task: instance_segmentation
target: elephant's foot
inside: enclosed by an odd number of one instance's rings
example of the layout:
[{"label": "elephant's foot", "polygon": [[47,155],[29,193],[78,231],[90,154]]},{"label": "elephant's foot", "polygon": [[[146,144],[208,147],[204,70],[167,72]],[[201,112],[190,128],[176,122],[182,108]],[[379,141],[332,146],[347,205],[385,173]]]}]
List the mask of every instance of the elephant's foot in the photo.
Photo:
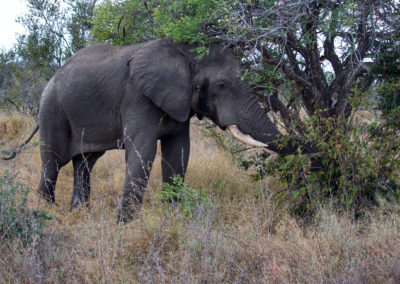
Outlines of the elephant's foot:
[{"label": "elephant's foot", "polygon": [[55,202],[55,198],[54,194],[51,193],[47,191],[41,190],[39,189],[37,192],[37,196],[41,199],[42,199],[51,204],[54,204]]},{"label": "elephant's foot", "polygon": [[135,204],[137,205],[131,206],[121,206],[120,210],[119,210],[117,219],[117,223],[127,223],[138,217],[138,213],[140,212],[140,207],[142,206]]},{"label": "elephant's foot", "polygon": [[78,210],[84,207],[88,207],[89,205],[89,200],[84,200],[84,199],[79,197],[75,195],[75,197],[74,195],[71,201],[70,210],[71,211],[72,211],[76,209]]},{"label": "elephant's foot", "polygon": [[117,219],[117,223],[123,223],[121,224],[127,223],[133,220],[133,214],[121,213],[123,212],[119,211]]},{"label": "elephant's foot", "polygon": [[126,211],[128,210],[119,210],[119,211],[117,219],[117,223],[123,223],[121,224],[127,223],[133,220],[136,216],[136,215],[133,210]]},{"label": "elephant's foot", "polygon": [[182,194],[177,193],[177,191],[174,191],[169,194],[165,194],[169,197],[162,198],[162,202],[167,203],[178,203],[185,199],[184,198]]},{"label": "elephant's foot", "polygon": [[51,185],[50,187],[44,186],[41,184],[44,182],[41,182],[39,187],[37,191],[37,196],[42,199],[43,199],[49,203],[53,204],[54,202],[55,204],[55,195],[54,190]]},{"label": "elephant's foot", "polygon": [[57,170],[48,170],[48,172],[46,175],[42,173],[40,182],[38,188],[37,193],[38,197],[43,199],[52,204],[55,203],[55,191],[56,183],[58,172]]},{"label": "elephant's foot", "polygon": [[170,197],[162,199],[162,202],[166,203],[170,203],[172,204],[181,202],[181,201],[185,199],[181,196],[173,196],[175,197]]}]

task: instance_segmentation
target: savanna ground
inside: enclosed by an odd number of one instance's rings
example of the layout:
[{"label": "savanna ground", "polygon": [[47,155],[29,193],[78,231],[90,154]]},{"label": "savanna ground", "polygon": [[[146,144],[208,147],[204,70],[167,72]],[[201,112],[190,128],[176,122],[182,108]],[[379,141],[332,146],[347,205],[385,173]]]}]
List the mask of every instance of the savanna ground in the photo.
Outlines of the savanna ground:
[{"label": "savanna ground", "polygon": [[[287,204],[274,200],[274,194],[280,190],[276,181],[270,178],[255,182],[244,172],[235,166],[230,156],[219,150],[212,141],[201,137],[197,125],[192,125],[191,154],[186,181],[191,188],[204,189],[208,202],[202,202],[189,214],[180,207],[171,207],[161,201],[161,173],[159,152],[153,167],[143,206],[137,219],[126,225],[117,224],[116,219],[125,174],[124,151],[108,151],[97,163],[92,174],[92,189],[89,208],[70,212],[69,207],[72,192],[73,172],[71,163],[63,168],[59,177],[56,192],[57,206],[50,206],[35,196],[40,174],[40,159],[38,146],[27,147],[14,161],[1,161],[0,167],[2,176],[6,170],[18,174],[17,179],[30,187],[28,202],[30,209],[44,209],[53,219],[46,222],[42,239],[32,234],[32,241],[24,246],[18,238],[0,239],[0,282],[13,283],[38,282],[66,283],[251,283],[400,283],[400,206],[382,201],[380,208],[356,220],[333,210],[321,209],[314,219],[305,223],[291,215]],[[32,118],[2,114],[0,120],[0,139],[3,143],[2,148],[10,148],[21,142],[33,128],[35,123]]]}]

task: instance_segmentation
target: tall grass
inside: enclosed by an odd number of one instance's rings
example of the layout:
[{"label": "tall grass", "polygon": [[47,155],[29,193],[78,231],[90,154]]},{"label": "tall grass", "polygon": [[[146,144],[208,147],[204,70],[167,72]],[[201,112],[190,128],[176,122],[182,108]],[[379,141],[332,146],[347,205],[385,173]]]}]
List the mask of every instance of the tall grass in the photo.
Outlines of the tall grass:
[{"label": "tall grass", "polygon": [[[196,126],[192,126],[191,154],[186,181],[191,188],[203,189],[214,205],[200,204],[189,216],[179,207],[166,207],[160,200],[161,185],[160,154],[158,153],[151,175],[144,202],[138,218],[126,225],[117,225],[116,218],[123,185],[125,169],[123,151],[109,151],[97,162],[93,173],[90,206],[81,210],[70,212],[69,205],[72,192],[73,172],[71,163],[63,168],[58,180],[56,194],[57,206],[52,206],[37,198],[34,190],[38,185],[40,173],[40,159],[37,147],[29,147],[12,162],[0,161],[0,170],[18,173],[18,180],[34,189],[29,192],[27,205],[30,209],[46,211],[53,219],[46,222],[43,238],[34,246],[29,243],[22,245],[18,237],[0,242],[0,282],[40,283],[44,282],[91,283],[259,283],[400,283],[400,206],[383,202],[377,211],[366,213],[363,219],[355,220],[328,210],[321,210],[311,222],[304,224],[290,215],[284,204],[278,204],[273,200],[274,192],[278,191],[277,182],[270,178],[256,182],[232,164],[231,158],[219,150],[211,140],[202,139]],[[4,147],[11,147],[17,144],[34,124],[32,118],[2,115],[0,119],[0,125],[19,125],[18,129],[11,133],[8,126],[6,132],[0,132],[0,140],[5,141]]]}]

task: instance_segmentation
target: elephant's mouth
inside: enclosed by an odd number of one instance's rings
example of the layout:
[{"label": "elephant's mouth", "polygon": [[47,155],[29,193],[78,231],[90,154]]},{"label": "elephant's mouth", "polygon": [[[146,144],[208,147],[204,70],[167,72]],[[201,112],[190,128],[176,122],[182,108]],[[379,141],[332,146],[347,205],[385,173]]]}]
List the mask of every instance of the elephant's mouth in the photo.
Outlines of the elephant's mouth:
[{"label": "elephant's mouth", "polygon": [[247,144],[251,146],[258,147],[268,147],[268,145],[259,141],[255,140],[254,138],[249,135],[245,134],[242,132],[240,130],[236,125],[229,125],[227,128],[235,138],[242,142]]}]

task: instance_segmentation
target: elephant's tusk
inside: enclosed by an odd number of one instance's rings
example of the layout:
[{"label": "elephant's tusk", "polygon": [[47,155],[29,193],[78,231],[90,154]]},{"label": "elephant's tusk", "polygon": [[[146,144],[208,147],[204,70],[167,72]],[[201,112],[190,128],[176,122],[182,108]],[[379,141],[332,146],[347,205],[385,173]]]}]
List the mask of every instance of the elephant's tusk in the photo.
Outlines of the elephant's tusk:
[{"label": "elephant's tusk", "polygon": [[229,125],[227,128],[232,134],[235,138],[242,142],[247,144],[251,146],[258,147],[268,147],[268,145],[258,141],[249,135],[247,135],[240,131],[240,129],[235,125]]}]

